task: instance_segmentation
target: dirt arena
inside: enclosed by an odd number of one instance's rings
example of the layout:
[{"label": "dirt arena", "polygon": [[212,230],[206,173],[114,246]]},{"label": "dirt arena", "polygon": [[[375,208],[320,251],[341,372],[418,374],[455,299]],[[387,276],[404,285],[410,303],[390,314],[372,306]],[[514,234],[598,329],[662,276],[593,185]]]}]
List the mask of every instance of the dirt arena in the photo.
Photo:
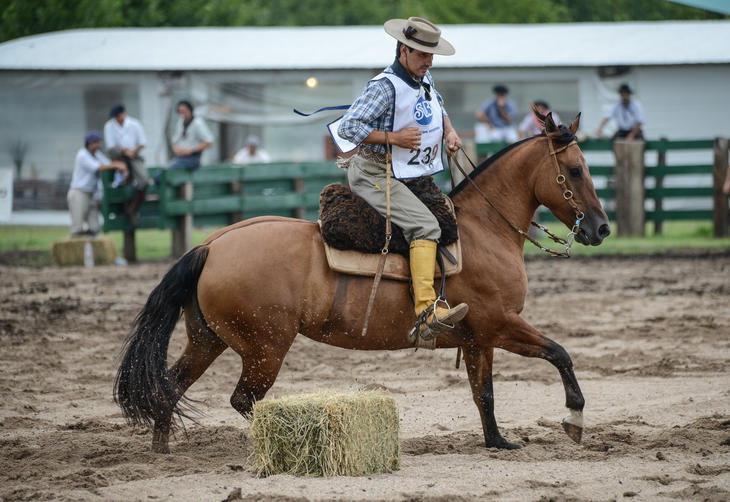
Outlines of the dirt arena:
[{"label": "dirt arena", "polygon": [[[557,371],[547,363],[497,351],[495,363],[496,415],[506,438],[524,444],[520,451],[483,449],[478,412],[471,399],[465,369],[454,369],[455,351],[427,352],[361,353],[332,348],[301,338],[295,344],[269,397],[322,389],[353,390],[366,386],[385,386],[397,400],[401,416],[402,469],[396,473],[358,478],[298,478],[280,475],[258,480],[247,469],[248,425],[227,403],[239,375],[240,359],[231,351],[225,352],[189,392],[205,413],[200,422],[171,440],[171,456],[150,453],[151,433],[125,425],[111,397],[118,350],[130,322],[169,264],[149,264],[124,268],[73,269],[0,267],[0,495],[1,499],[230,500],[348,499],[445,500],[495,499],[516,500],[730,500],[730,253],[713,256],[550,260],[529,260],[530,293],[524,317],[571,352],[586,399],[584,444],[574,445],[561,429],[564,395]],[[170,345],[173,358],[181,350],[184,336],[181,322]]]}]

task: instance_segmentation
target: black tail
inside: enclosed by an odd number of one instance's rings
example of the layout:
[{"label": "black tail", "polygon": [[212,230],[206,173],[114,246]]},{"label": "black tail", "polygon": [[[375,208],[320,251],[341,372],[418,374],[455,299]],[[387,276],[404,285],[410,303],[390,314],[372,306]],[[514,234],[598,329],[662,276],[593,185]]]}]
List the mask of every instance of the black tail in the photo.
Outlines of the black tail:
[{"label": "black tail", "polygon": [[151,293],[145,305],[136,318],[122,349],[123,357],[115,380],[114,397],[127,421],[132,424],[152,425],[154,421],[175,414],[180,417],[188,415],[180,408],[175,384],[168,379],[166,363],[169,340],[185,303],[196,293],[198,280],[208,256],[208,246],[198,246],[187,253],[174,264]]}]

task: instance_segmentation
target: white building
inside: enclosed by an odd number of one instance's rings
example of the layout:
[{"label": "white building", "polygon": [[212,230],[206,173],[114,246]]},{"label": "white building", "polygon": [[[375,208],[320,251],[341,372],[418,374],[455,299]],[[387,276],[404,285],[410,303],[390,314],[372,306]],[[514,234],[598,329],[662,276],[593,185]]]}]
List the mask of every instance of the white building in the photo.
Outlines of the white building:
[{"label": "white building", "polygon": [[[333,114],[308,119],[292,114],[292,108],[311,110],[324,106],[350,103],[370,78],[393,60],[395,43],[379,26],[363,27],[94,29],[65,31],[23,38],[0,44],[0,165],[10,165],[12,144],[27,143],[24,172],[27,176],[32,168],[41,178],[53,178],[69,169],[86,130],[100,130],[112,105],[123,101],[131,115],[142,119],[150,142],[145,152],[149,165],[163,165],[168,159],[166,134],[174,117],[174,103],[179,99],[190,98],[208,120],[218,140],[204,161],[213,162],[230,158],[250,131],[261,135],[265,147],[275,160],[317,160],[325,157],[325,124]],[[468,135],[473,129],[473,113],[497,83],[507,84],[521,113],[526,113],[532,99],[546,99],[565,121],[581,110],[583,131],[592,132],[607,108],[617,99],[616,89],[621,82],[629,82],[646,109],[646,137],[704,138],[730,134],[730,21],[692,21],[529,25],[448,25],[442,31],[458,50],[454,57],[436,57],[433,73],[456,128]]]}]

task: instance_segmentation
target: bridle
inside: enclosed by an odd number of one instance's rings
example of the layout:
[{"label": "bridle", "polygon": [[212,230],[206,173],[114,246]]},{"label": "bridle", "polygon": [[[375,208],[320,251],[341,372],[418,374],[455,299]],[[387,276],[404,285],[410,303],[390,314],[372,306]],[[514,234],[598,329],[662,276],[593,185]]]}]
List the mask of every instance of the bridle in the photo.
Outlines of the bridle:
[{"label": "bridle", "polygon": [[[456,155],[449,157],[449,160],[453,162],[461,173],[472,185],[482,197],[512,229],[534,245],[551,256],[568,258],[576,236],[580,230],[580,225],[585,216],[575,200],[574,193],[569,187],[566,176],[561,172],[560,165],[557,159],[557,154],[578,143],[574,140],[556,149],[550,135],[546,134],[550,156],[557,173],[555,180],[562,190],[564,198],[572,208],[575,214],[575,221],[566,238],[564,239],[552,233],[544,225],[531,220],[531,225],[541,230],[554,242],[565,247],[562,251],[553,250],[544,246],[525,231],[514,224],[497,208],[469,175],[465,172]],[[461,151],[475,170],[477,166],[460,146]]]}]

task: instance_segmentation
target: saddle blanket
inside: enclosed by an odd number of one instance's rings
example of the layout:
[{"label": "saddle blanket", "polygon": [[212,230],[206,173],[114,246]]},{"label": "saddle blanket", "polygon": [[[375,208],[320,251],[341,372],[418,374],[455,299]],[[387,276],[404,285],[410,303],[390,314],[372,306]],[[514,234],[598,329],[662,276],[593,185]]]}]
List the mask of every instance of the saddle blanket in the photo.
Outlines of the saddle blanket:
[{"label": "saddle blanket", "polygon": [[[381,215],[363,199],[355,194],[346,186],[339,184],[325,186],[320,195],[320,218],[319,223],[330,268],[335,271],[347,274],[373,277],[376,273],[381,251],[384,244],[385,218]],[[444,256],[444,263],[447,277],[460,272],[462,267],[461,247],[458,237],[458,229],[453,205],[449,198],[442,194],[430,176],[406,181],[406,186],[428,207],[438,220],[442,231],[440,244],[445,247],[451,258],[455,258],[455,264]],[[393,225],[393,234],[385,264],[383,278],[405,281],[410,281],[410,272],[408,260],[409,246],[399,228]],[[440,277],[441,271],[437,264],[435,276]]]},{"label": "saddle blanket", "polygon": [[[385,218],[363,199],[352,192],[349,187],[341,184],[331,184],[324,187],[320,194],[320,211],[319,218],[324,241],[332,247],[341,250],[350,250],[379,254],[384,245],[385,225]],[[458,227],[451,202],[439,189],[430,176],[402,181],[426,206],[436,218],[441,229],[440,245],[447,246],[458,240]],[[389,252],[409,257],[409,245],[400,228],[394,225]]]}]

